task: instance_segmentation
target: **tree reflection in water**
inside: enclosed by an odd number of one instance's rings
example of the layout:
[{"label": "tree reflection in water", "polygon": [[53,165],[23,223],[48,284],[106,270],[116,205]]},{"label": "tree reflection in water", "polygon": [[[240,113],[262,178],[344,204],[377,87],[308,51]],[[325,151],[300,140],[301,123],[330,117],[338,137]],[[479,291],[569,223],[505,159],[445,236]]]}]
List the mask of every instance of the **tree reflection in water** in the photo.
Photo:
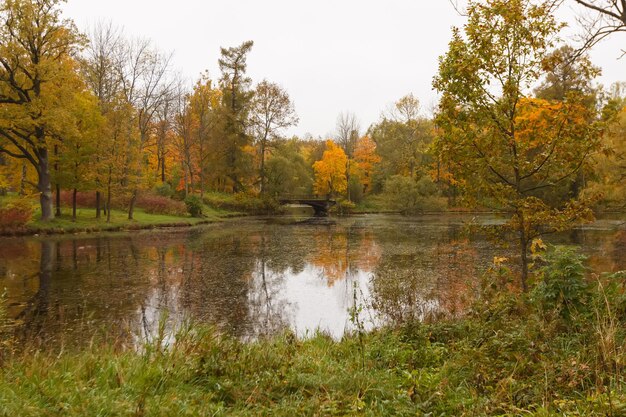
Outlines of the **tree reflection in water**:
[{"label": "tree reflection in water", "polygon": [[[164,329],[170,333],[185,320],[209,323],[240,338],[258,338],[290,328],[302,336],[319,328],[339,338],[351,326],[348,311],[355,303],[353,288],[358,285],[359,302],[367,307],[365,316],[368,327],[383,322],[432,319],[444,315],[455,315],[463,312],[471,298],[477,277],[501,250],[485,241],[466,241],[461,232],[465,219],[455,216],[408,218],[396,216],[373,216],[344,219],[325,225],[276,224],[260,219],[246,219],[194,229],[115,236],[7,239],[0,241],[0,286],[8,290],[8,310],[19,336],[31,343],[86,344],[95,336],[111,338],[119,343],[135,343],[156,337],[164,312],[167,317]],[[589,264],[597,270],[626,269],[624,257],[625,233],[610,227],[598,227],[573,236],[559,236],[555,242],[579,241],[591,257]]]}]

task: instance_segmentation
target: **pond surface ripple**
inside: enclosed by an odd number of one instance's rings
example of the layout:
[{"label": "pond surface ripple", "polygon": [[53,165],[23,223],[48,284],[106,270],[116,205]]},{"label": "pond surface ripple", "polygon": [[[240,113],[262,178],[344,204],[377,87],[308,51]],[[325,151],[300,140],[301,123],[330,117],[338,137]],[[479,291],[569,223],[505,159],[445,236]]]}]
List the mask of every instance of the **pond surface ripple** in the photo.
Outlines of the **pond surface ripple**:
[{"label": "pond surface ripple", "polygon": [[[368,329],[386,322],[453,316],[462,312],[470,301],[479,276],[496,256],[515,258],[510,249],[503,249],[486,240],[466,238],[465,225],[474,218],[485,225],[498,220],[493,216],[439,215],[408,217],[386,215],[370,215],[331,220],[320,224],[287,218],[244,218],[198,228],[113,235],[0,239],[0,288],[5,288],[9,317],[17,334],[26,340],[49,344],[86,344],[94,335],[103,334],[134,343],[154,337],[162,319],[170,329],[186,320],[211,324],[238,337],[251,339],[280,332],[288,328],[304,337],[319,328],[337,338],[354,327],[348,310],[361,306],[360,319]],[[589,258],[589,266],[596,271],[614,271],[626,269],[626,232],[618,220],[605,219],[588,226],[549,238],[555,243],[580,245]]]}]

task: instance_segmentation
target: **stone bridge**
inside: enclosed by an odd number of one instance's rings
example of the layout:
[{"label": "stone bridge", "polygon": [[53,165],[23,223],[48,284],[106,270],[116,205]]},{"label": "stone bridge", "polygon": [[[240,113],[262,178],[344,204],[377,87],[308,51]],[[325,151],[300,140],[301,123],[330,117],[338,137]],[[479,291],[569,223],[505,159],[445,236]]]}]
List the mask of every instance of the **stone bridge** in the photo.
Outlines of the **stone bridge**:
[{"label": "stone bridge", "polygon": [[322,198],[315,196],[284,196],[277,199],[281,205],[289,204],[293,204],[306,205],[310,206],[314,209],[316,217],[324,217],[328,216],[328,212],[330,208],[337,204],[336,201],[328,198]]}]

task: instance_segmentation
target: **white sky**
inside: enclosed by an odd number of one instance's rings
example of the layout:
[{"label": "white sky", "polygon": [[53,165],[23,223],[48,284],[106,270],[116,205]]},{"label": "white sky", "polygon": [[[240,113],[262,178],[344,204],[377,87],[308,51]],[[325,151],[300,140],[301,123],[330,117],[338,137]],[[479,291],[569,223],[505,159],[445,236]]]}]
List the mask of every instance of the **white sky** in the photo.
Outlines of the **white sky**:
[{"label": "white sky", "polygon": [[[160,50],[174,53],[173,64],[191,81],[207,68],[212,78],[220,78],[217,64],[220,46],[236,46],[246,40],[253,40],[255,45],[248,59],[248,73],[255,83],[265,78],[282,85],[290,94],[300,118],[300,124],[287,133],[302,135],[306,133],[326,137],[334,131],[337,115],[344,110],[356,113],[363,129],[378,120],[381,112],[400,97],[411,92],[421,100],[424,109],[432,108],[438,99],[430,84],[437,70],[438,57],[446,52],[452,26],[462,26],[464,18],[458,16],[447,0],[318,0],[314,1],[282,0],[180,0],[176,2],[164,0],[69,0],[64,7],[66,16],[73,19],[80,29],[85,31],[98,21],[110,22],[123,28],[127,36],[138,36],[151,39]],[[620,50],[626,43],[626,34],[617,34],[592,51],[592,62],[603,68],[604,74],[598,81],[608,86],[615,81],[626,81],[626,58],[618,60]],[[565,9],[563,15],[571,20],[574,13]]]}]

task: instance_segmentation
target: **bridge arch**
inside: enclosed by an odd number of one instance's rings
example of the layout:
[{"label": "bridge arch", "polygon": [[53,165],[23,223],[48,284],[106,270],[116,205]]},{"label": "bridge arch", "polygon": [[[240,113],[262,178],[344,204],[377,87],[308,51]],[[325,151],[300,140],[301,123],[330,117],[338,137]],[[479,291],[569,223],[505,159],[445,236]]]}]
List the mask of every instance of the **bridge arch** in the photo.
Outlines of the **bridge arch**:
[{"label": "bridge arch", "polygon": [[290,204],[294,204],[307,205],[313,208],[315,213],[315,217],[327,217],[329,212],[330,208],[337,204],[335,200],[308,196],[304,197],[292,196],[286,196],[278,199],[278,200],[281,205]]}]

